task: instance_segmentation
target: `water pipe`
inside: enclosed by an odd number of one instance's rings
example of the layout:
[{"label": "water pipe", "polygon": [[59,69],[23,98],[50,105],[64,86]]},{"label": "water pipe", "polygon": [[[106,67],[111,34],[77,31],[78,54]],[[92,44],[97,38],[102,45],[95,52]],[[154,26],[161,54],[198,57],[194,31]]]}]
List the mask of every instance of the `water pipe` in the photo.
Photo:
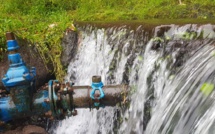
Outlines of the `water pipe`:
[{"label": "water pipe", "polygon": [[[125,97],[128,90],[128,86],[122,85],[103,85],[100,76],[92,76],[92,86],[73,86],[72,82],[61,83],[56,80],[49,80],[48,84],[44,86],[41,90],[36,90],[35,87],[36,68],[34,67],[28,68],[18,52],[19,47],[14,35],[12,32],[6,33],[7,43],[8,56],[9,64],[9,68],[7,72],[2,79],[2,82],[6,89],[7,95],[0,96],[0,125],[12,120],[18,119],[35,115],[39,115],[44,116],[50,119],[62,119],[68,116],[74,115],[78,114],[75,108],[87,107],[91,104],[93,99],[94,106],[99,107],[100,105],[100,100],[102,100],[102,104],[106,106],[115,106],[117,103],[125,101]],[[96,93],[97,89],[99,92],[99,97],[95,98]],[[99,102],[94,101],[99,99]],[[0,95],[2,92],[0,90]]]}]

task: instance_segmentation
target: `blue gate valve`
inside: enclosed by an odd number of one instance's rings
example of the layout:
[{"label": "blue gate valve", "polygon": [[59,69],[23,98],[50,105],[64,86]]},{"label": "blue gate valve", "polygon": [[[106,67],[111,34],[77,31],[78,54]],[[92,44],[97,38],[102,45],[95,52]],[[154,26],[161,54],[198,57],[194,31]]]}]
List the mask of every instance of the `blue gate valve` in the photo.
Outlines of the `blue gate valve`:
[{"label": "blue gate valve", "polygon": [[[7,49],[9,52],[8,56],[9,64],[9,68],[6,73],[2,79],[2,83],[7,91],[8,95],[4,96],[0,96],[0,123],[6,123],[12,120],[30,116],[35,115],[41,115],[41,116],[45,115],[47,118],[52,119],[52,117],[57,117],[69,115],[70,111],[66,112],[69,110],[73,110],[71,105],[72,103],[72,92],[68,92],[66,95],[58,93],[60,83],[56,80],[50,80],[48,85],[45,89],[36,91],[35,87],[36,77],[36,68],[34,67],[29,68],[22,59],[21,54],[17,51],[19,47],[14,35],[11,31],[6,33],[7,43]],[[68,86],[71,88],[71,82]],[[1,130],[1,124],[0,125]]]}]

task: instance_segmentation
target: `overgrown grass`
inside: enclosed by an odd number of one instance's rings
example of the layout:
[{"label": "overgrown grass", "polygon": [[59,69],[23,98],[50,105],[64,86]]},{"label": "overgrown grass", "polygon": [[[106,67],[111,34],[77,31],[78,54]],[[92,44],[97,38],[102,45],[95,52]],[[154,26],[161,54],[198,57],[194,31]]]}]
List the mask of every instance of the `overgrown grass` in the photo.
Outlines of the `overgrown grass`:
[{"label": "overgrown grass", "polygon": [[178,0],[134,0],[130,1],[126,0],[119,0],[121,1],[115,0],[81,0],[77,3],[77,7],[75,11],[74,18],[74,19],[81,20],[89,20],[93,21],[98,20],[139,20],[157,18],[162,19],[166,18],[164,19],[193,18],[214,18],[215,16],[215,11],[213,10],[215,7],[215,0],[182,0],[182,4],[180,4]]},{"label": "overgrown grass", "polygon": [[63,70],[60,61],[61,49],[61,39],[65,30],[70,27],[73,21],[106,21],[129,20],[137,20],[152,19],[156,18],[161,19],[171,19],[194,18],[215,18],[215,0],[183,0],[181,5],[178,0],[131,0],[133,1],[125,0],[0,0],[0,53],[6,52],[5,33],[8,31],[12,31],[16,33],[20,38],[26,39],[31,42],[31,45],[36,45],[39,51],[41,56],[44,60],[46,62],[52,61],[55,66],[55,72],[57,79],[62,80],[65,72]]},{"label": "overgrown grass", "polygon": [[48,1],[47,2],[40,0],[19,1],[15,0],[9,0],[7,1],[1,1],[1,5],[0,8],[1,12],[0,25],[0,46],[2,51],[6,51],[5,33],[8,31],[13,31],[18,36],[29,41],[29,45],[35,45],[39,51],[40,55],[43,59],[45,63],[52,62],[54,66],[54,71],[56,75],[57,79],[62,80],[65,74],[61,65],[60,58],[62,50],[61,45],[61,39],[65,30],[71,26],[72,22],[71,17],[66,11],[62,9],[61,5],[56,5]]}]

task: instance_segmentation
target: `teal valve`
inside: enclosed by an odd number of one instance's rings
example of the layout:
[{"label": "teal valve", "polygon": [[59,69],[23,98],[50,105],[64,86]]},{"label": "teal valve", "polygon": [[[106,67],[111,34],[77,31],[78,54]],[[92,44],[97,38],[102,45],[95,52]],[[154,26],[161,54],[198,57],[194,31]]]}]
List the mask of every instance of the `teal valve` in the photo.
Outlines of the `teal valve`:
[{"label": "teal valve", "polygon": [[[92,78],[92,82],[91,87],[92,89],[90,93],[90,97],[93,101],[94,106],[98,108],[100,105],[100,100],[104,98],[105,96],[105,94],[102,88],[103,88],[104,85],[103,84],[101,80],[101,77],[99,76],[93,76]],[[96,94],[97,89],[99,92],[99,94]]]}]

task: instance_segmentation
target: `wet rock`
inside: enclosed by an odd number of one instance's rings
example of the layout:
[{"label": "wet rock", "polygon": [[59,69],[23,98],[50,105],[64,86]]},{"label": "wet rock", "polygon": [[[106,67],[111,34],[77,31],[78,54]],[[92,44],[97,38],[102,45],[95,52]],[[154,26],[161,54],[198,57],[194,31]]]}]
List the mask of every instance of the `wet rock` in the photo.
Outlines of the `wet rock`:
[{"label": "wet rock", "polygon": [[155,36],[160,37],[164,37],[165,36],[165,32],[166,32],[172,27],[169,25],[160,25],[162,26],[157,26],[155,29]]},{"label": "wet rock", "polygon": [[31,125],[27,125],[29,126],[25,126],[22,131],[23,133],[24,134],[47,134],[47,133],[44,128],[37,126]]},{"label": "wet rock", "polygon": [[163,39],[159,37],[154,37],[156,38],[153,38],[152,50],[158,50],[156,49],[161,48],[163,43],[164,43],[164,39]]},{"label": "wet rock", "polygon": [[14,130],[10,130],[0,134],[48,134],[44,128],[38,126],[32,125],[26,125],[28,126],[20,127],[19,127]]},{"label": "wet rock", "polygon": [[154,41],[152,46],[152,50],[156,50],[161,47],[161,41],[157,40],[155,41]]},{"label": "wet rock", "polygon": [[61,57],[61,61],[64,67],[67,67],[69,64],[72,58],[75,56],[78,45],[77,46],[78,42],[78,33],[75,31],[68,29],[65,34],[62,41],[62,45],[63,49]]},{"label": "wet rock", "polygon": [[10,130],[5,132],[0,133],[3,134],[22,134],[22,127],[19,127],[14,130]]}]

